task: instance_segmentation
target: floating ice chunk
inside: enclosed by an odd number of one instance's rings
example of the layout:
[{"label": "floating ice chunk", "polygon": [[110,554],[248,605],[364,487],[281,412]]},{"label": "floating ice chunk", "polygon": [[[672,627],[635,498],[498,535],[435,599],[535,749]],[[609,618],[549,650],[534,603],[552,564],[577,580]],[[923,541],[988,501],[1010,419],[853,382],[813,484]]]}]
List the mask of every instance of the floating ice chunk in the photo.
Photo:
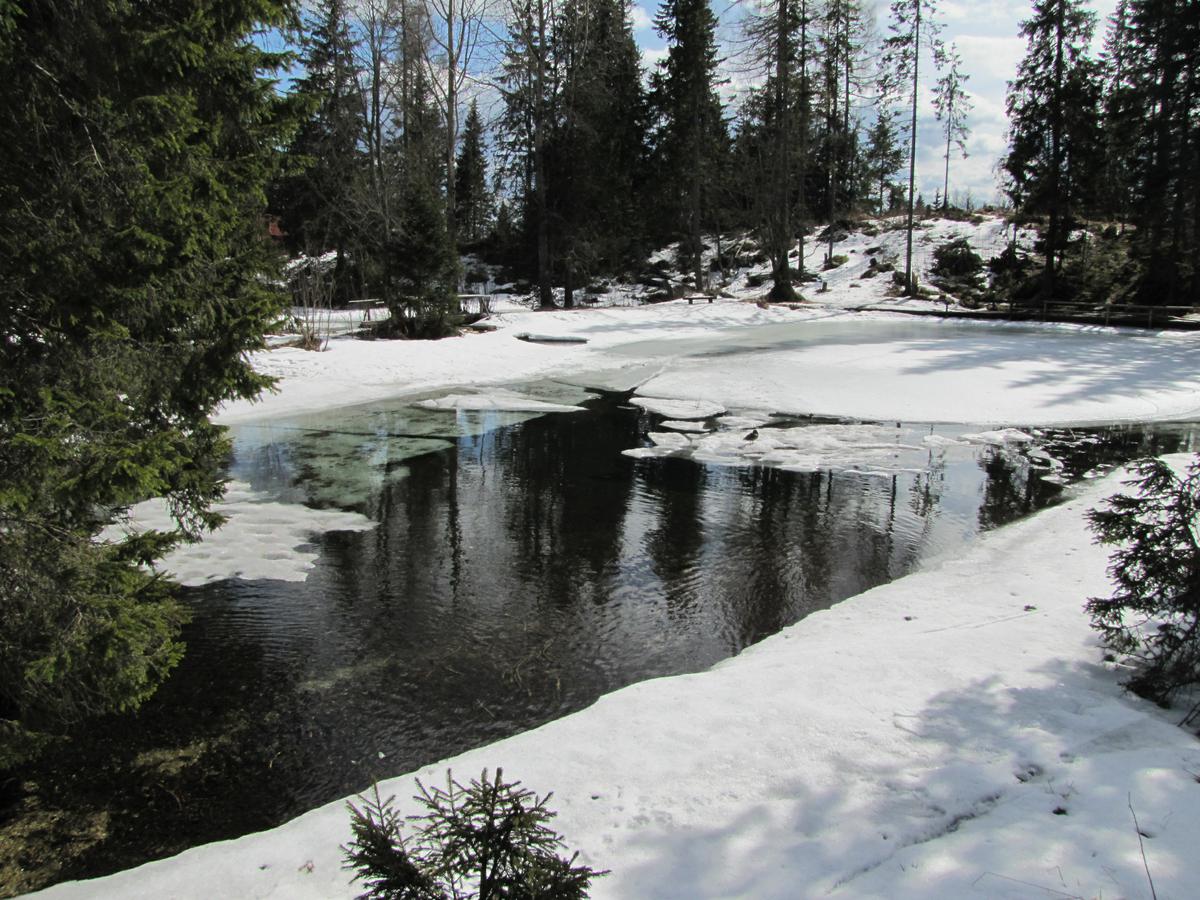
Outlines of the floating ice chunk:
[{"label": "floating ice chunk", "polygon": [[1054,457],[1044,449],[1031,450],[1028,455],[1032,464],[1036,466],[1049,468],[1055,471],[1060,471],[1064,469],[1065,465],[1063,461]]},{"label": "floating ice chunk", "polygon": [[726,408],[722,405],[706,401],[684,400],[675,400],[658,398],[634,397],[630,402],[651,412],[659,414],[675,420],[691,420],[704,419],[719,415],[725,412]]},{"label": "floating ice chunk", "polygon": [[673,452],[673,449],[668,447],[640,447],[636,448],[632,448],[621,451],[623,455],[634,459],[657,458],[668,456]]},{"label": "floating ice chunk", "polygon": [[[253,492],[246,483],[230,482],[223,499],[213,509],[228,519],[219,529],[205,535],[200,542],[179,546],[161,560],[158,567],[183,585],[194,586],[225,579],[304,581],[315,565],[319,553],[311,545],[312,536],[331,531],[364,531],[375,527],[376,523],[359,513],[309,508],[298,504],[282,503],[267,499],[267,494]],[[133,506],[127,521],[107,528],[100,536],[102,540],[115,541],[123,535],[150,529],[172,531],[176,526],[163,499],[153,499]]]},{"label": "floating ice chunk", "polygon": [[673,432],[652,432],[647,435],[655,446],[671,450],[685,449],[690,446],[691,442],[686,435]]},{"label": "floating ice chunk", "polygon": [[681,432],[702,433],[711,430],[698,421],[665,420],[659,423],[660,427],[666,428]]},{"label": "floating ice chunk", "polygon": [[[687,436],[675,433],[652,433],[649,438],[655,443],[653,455],[688,455],[697,462],[716,465],[760,465],[801,472],[829,470],[850,470],[872,475],[924,472],[928,464],[931,447],[920,444],[920,435],[911,430],[870,424],[815,424],[789,427],[762,426],[747,430],[737,429]],[[951,441],[952,446],[968,446],[964,441]]]},{"label": "floating ice chunk", "polygon": [[963,440],[958,440],[941,435],[935,434],[926,435],[922,438],[922,442],[926,445],[933,448],[956,446],[964,446],[970,442]]},{"label": "floating ice chunk", "polygon": [[518,412],[535,412],[542,413],[583,411],[582,406],[554,403],[545,401],[511,391],[498,390],[485,393],[461,394],[452,394],[439,398],[418,401],[415,405],[426,409],[449,410],[496,410]]},{"label": "floating ice chunk", "polygon": [[1001,445],[1011,443],[1029,443],[1035,439],[1030,435],[1014,428],[1006,428],[997,430],[961,435],[961,439],[972,443]]},{"label": "floating ice chunk", "polygon": [[716,420],[719,425],[730,430],[751,429],[762,427],[770,421],[770,415],[765,413],[760,416],[751,414],[722,416]]},{"label": "floating ice chunk", "polygon": [[514,336],[519,340],[534,343],[559,344],[586,344],[589,339],[577,336],[561,334],[518,333]]}]

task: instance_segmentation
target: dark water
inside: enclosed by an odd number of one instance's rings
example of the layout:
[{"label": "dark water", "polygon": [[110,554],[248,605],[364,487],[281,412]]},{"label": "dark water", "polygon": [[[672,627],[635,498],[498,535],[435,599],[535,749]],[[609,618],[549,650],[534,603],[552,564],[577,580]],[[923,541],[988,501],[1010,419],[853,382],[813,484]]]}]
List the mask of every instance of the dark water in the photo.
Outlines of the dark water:
[{"label": "dark water", "polygon": [[[1192,447],[1194,426],[1039,432],[1034,447],[959,446],[911,452],[891,470],[794,472],[756,466],[713,466],[682,458],[632,460],[620,452],[644,444],[656,418],[609,394],[588,401],[586,411],[533,418],[519,414],[427,412],[396,404],[237,429],[231,476],[286,501],[354,509],[381,523],[371,531],[327,533],[315,539],[321,555],[307,582],[225,581],[183,592],[195,615],[185,634],[188,655],[170,682],[136,715],[92,725],[46,762],[7,786],[8,826],[38,812],[44,833],[23,850],[30,866],[57,840],[62,866],[43,877],[57,879],[105,873],[199,843],[270,827],[314,806],[365,788],[373,778],[398,774],[580,709],[604,693],[647,677],[701,670],[814,611],[913,570],[921,561],[960,550],[977,534],[1055,500],[1062,488],[1040,477],[1052,471],[1066,483],[1104,463]],[[957,426],[896,427],[896,443],[912,447],[925,435],[954,436],[974,429]],[[9,881],[9,891],[35,886]]]}]

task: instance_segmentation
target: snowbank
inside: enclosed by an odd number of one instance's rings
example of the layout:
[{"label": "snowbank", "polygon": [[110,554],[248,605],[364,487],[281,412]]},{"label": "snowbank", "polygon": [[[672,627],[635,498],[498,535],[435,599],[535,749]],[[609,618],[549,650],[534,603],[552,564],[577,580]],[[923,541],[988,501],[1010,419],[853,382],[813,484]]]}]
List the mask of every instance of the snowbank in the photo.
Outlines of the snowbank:
[{"label": "snowbank", "polygon": [[[1104,551],[1092,544],[1082,515],[1118,484],[1111,478],[1089,484],[1074,501],[984,537],[962,557],[863,594],[810,617],[705,673],[656,680],[628,687],[565,719],[413,773],[425,780],[442,779],[447,765],[464,778],[496,765],[538,791],[554,790],[558,826],[587,863],[613,872],[595,884],[595,898],[957,897],[1150,896],[1132,806],[1159,898],[1200,895],[1194,852],[1200,840],[1200,742],[1172,724],[1169,714],[1120,692],[1115,671],[1104,664],[1080,605],[1086,597],[1107,592]],[[98,881],[59,885],[37,896],[60,898],[315,898],[354,896],[338,848],[350,836],[344,806],[334,802],[273,831],[207,846]],[[381,785],[405,801],[414,791],[412,774]]]}]

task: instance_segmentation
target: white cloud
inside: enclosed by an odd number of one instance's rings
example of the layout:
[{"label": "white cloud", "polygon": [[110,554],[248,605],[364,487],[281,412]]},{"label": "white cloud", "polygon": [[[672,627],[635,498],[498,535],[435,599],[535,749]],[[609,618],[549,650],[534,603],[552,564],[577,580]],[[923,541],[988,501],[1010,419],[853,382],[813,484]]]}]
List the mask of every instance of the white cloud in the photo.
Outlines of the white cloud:
[{"label": "white cloud", "polygon": [[631,16],[632,26],[635,32],[640,31],[653,29],[653,17],[643,6],[635,4],[631,9]]},{"label": "white cloud", "polygon": [[1026,41],[1017,35],[1008,36],[969,34],[964,33],[955,37],[954,42],[961,54],[964,71],[968,72],[975,83],[997,81],[1006,82],[1014,77],[1017,67],[1025,53]]}]

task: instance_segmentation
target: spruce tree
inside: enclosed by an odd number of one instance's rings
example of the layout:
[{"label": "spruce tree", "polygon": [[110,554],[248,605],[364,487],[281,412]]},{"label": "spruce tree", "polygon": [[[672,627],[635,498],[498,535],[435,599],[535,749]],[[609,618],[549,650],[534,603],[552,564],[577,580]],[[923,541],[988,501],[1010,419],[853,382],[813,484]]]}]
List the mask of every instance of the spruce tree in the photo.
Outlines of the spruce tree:
[{"label": "spruce tree", "polygon": [[[88,715],[130,709],[152,694],[183,653],[177,634],[186,615],[167,582],[147,568],[176,540],[217,523],[209,507],[220,495],[227,441],[207,416],[223,400],[254,396],[266,382],[246,362],[278,305],[263,276],[272,268],[265,236],[265,188],[283,140],[283,101],[258,73],[276,71],[282,61],[256,46],[250,37],[262,24],[285,25],[286,5],[262,0],[205,5],[175,0],[147,3],[30,0],[0,9],[0,74],[8,99],[0,112],[0,314],[0,559],[0,767],[14,763],[44,737]],[[180,530],[99,540],[101,530],[133,503],[155,495],[168,498]]]},{"label": "spruce tree", "polygon": [[1200,72],[1200,5],[1190,0],[1128,0],[1132,78],[1136,93],[1134,101],[1144,111],[1138,147],[1139,170],[1137,178],[1135,251],[1140,270],[1135,295],[1144,303],[1194,303],[1200,291]]},{"label": "spruce tree", "polygon": [[558,239],[556,256],[565,292],[565,305],[572,305],[573,289],[596,272],[614,271],[632,259],[641,246],[641,217],[637,178],[645,164],[647,113],[638,52],[624,0],[568,0],[556,29],[555,58],[562,71],[561,96],[558,103],[559,117],[552,134],[547,165],[552,174],[549,211]]},{"label": "spruce tree", "polygon": [[456,183],[455,197],[458,238],[468,244],[478,243],[486,237],[491,215],[491,198],[488,190],[487,167],[484,149],[483,125],[478,110],[476,101],[472,100],[464,124],[461,144],[454,175]]},{"label": "spruce tree", "polygon": [[406,131],[387,146],[387,169],[398,174],[393,201],[396,211],[395,227],[381,251],[384,268],[384,295],[392,313],[392,325],[402,334],[413,337],[440,337],[449,333],[457,313],[458,259],[446,214],[445,199],[440,187],[444,171],[444,117],[436,102],[423,68],[416,71],[405,115]]},{"label": "spruce tree", "polygon": [[764,85],[752,94],[745,110],[740,143],[751,171],[751,204],[764,249],[770,261],[772,284],[769,297],[777,302],[796,299],[789,257],[795,240],[799,238],[797,265],[802,276],[804,265],[804,226],[802,220],[807,216],[806,183],[809,167],[815,47],[814,14],[812,0],[776,0],[763,6],[761,15],[747,24],[747,36],[761,48],[759,62],[767,73]]},{"label": "spruce tree", "polygon": [[1102,76],[1101,136],[1104,161],[1104,189],[1097,199],[1101,211],[1119,221],[1123,230],[1132,215],[1139,142],[1144,113],[1134,77],[1135,71],[1132,62],[1131,32],[1127,0],[1119,0],[1117,7],[1110,18],[1100,65]]},{"label": "spruce tree", "polygon": [[1003,164],[1010,178],[1009,194],[1021,215],[1045,214],[1049,220],[1042,239],[1044,258],[1041,292],[1043,303],[1058,298],[1059,274],[1076,212],[1092,200],[1095,173],[1100,169],[1098,123],[1099,90],[1095,67],[1087,56],[1096,17],[1078,0],[1035,0],[1031,18],[1022,24],[1022,34],[1027,38],[1027,52],[1018,68],[1017,78],[1010,84],[1007,105],[1010,121],[1010,151]]},{"label": "spruce tree", "polygon": [[332,250],[337,254],[335,281],[339,300],[349,299],[352,292],[347,256],[357,240],[355,200],[361,172],[359,144],[364,128],[361,96],[354,57],[355,49],[344,0],[324,0],[314,5],[301,39],[301,61],[305,72],[290,96],[308,113],[288,149],[288,159],[295,172],[283,180],[275,192],[275,202],[290,249],[313,256]]},{"label": "spruce tree", "polygon": [[961,71],[961,59],[956,48],[952,45],[946,55],[946,69],[937,82],[934,101],[937,119],[942,122],[946,140],[944,182],[942,192],[941,205],[943,210],[949,209],[949,178],[951,151],[956,145],[964,160],[967,155],[965,143],[970,131],[966,123],[967,116],[974,106],[966,94],[964,86],[969,76]]},{"label": "spruce tree", "polygon": [[501,130],[504,149],[519,183],[523,207],[522,224],[533,248],[527,263],[536,278],[539,307],[554,307],[552,279],[553,262],[550,243],[550,182],[548,146],[557,121],[558,94],[558,68],[554,54],[556,22],[550,0],[510,0],[507,19],[509,38],[504,47],[501,84],[505,107]]},{"label": "spruce tree", "polygon": [[658,125],[655,137],[655,169],[662,208],[668,220],[679,223],[664,236],[683,241],[697,292],[706,287],[702,258],[702,230],[719,187],[719,166],[728,141],[721,103],[716,91],[718,60],[715,35],[716,19],[707,0],[664,0],[655,19],[656,30],[668,43],[667,56],[652,77],[651,105]]},{"label": "spruce tree", "polygon": [[903,166],[906,155],[905,148],[899,139],[894,122],[895,111],[885,108],[879,111],[875,122],[868,134],[868,142],[865,156],[868,173],[873,185],[877,187],[879,200],[878,211],[882,214],[890,210],[888,184],[892,176]]},{"label": "spruce tree", "polygon": [[[854,174],[858,148],[856,126],[852,118],[852,92],[865,43],[865,24],[863,11],[858,0],[826,0],[820,19],[819,43],[823,76],[824,123],[824,176],[821,180],[825,195],[825,206],[830,227],[834,224],[839,211],[852,208],[856,199]],[[832,259],[835,228],[831,227],[827,229],[828,241],[826,260]]]},{"label": "spruce tree", "polygon": [[912,250],[915,207],[915,168],[917,141],[918,110],[922,49],[927,46],[937,67],[941,66],[944,50],[940,36],[941,26],[936,17],[937,9],[931,0],[893,0],[891,7],[891,36],[884,41],[884,62],[887,73],[886,85],[889,93],[907,94],[911,107],[907,141],[909,153],[909,179],[907,199],[907,231],[904,281],[906,293],[913,294],[917,291],[912,269]]}]

